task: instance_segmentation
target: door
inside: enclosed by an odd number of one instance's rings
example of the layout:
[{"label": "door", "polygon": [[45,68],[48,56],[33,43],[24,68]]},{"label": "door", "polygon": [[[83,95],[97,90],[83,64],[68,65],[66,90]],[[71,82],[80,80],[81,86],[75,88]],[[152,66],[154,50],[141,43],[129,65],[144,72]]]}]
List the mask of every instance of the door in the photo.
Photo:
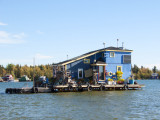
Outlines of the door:
[{"label": "door", "polygon": [[105,75],[104,72],[105,74],[104,70],[104,66],[99,66],[99,80],[106,80],[104,79]]}]

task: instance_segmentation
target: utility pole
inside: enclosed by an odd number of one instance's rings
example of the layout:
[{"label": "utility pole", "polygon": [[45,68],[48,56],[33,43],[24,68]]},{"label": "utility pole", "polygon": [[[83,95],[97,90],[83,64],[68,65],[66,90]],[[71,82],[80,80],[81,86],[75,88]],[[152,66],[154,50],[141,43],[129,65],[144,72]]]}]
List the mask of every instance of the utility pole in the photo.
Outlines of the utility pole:
[{"label": "utility pole", "polygon": [[35,79],[34,81],[35,73],[35,56],[33,59],[33,89],[35,86]]}]

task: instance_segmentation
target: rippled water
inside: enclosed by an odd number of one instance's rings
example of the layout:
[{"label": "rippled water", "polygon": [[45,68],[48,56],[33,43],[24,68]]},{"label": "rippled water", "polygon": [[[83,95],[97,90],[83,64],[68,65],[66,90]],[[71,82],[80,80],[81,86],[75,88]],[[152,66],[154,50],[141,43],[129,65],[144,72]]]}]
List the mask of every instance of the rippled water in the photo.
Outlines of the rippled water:
[{"label": "rippled water", "polygon": [[[32,94],[5,94],[5,88],[10,87],[23,87],[25,83],[0,83],[0,120],[6,119],[17,120],[35,120],[39,119],[52,120],[72,120],[70,119],[77,120],[96,120],[100,119],[102,120],[117,119],[122,120],[127,119],[125,120],[132,119],[138,120],[145,119],[160,119],[160,80],[141,80],[137,82],[147,86],[141,90],[116,91],[106,91],[84,92],[74,92],[54,93]],[[28,86],[32,86],[32,83],[28,83]]]}]

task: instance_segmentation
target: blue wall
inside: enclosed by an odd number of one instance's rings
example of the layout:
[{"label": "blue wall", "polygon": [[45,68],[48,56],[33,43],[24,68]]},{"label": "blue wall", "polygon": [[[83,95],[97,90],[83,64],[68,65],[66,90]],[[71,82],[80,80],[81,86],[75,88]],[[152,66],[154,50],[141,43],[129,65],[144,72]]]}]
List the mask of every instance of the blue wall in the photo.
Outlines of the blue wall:
[{"label": "blue wall", "polygon": [[106,61],[107,65],[106,68],[107,72],[109,72],[116,73],[117,71],[117,66],[122,66],[122,70],[123,74],[122,78],[124,79],[128,79],[126,78],[130,77],[131,73],[131,64],[124,64],[123,61],[123,55],[131,55],[131,53],[129,52],[115,52],[115,57],[110,57],[110,51],[109,53],[107,50],[106,54],[107,52],[109,55],[107,58],[106,56]]},{"label": "blue wall", "polygon": [[[91,65],[89,65],[94,63],[94,59],[99,60],[97,59],[102,59],[103,61],[107,63],[106,69],[108,73],[109,72],[116,73],[117,71],[117,66],[122,66],[123,77],[121,78],[126,79],[131,75],[131,64],[123,64],[123,55],[131,55],[131,53],[129,52],[115,52],[115,57],[110,57],[110,53],[109,51],[105,51],[103,52],[98,53],[95,55],[93,55],[89,57],[84,58],[86,59],[90,59],[90,63],[90,64],[89,64],[84,63],[83,59],[77,61],[69,64],[67,64],[67,70],[70,70],[73,74],[73,75],[77,80],[78,78],[78,69],[81,68],[83,69],[83,77],[85,77],[84,71],[89,69],[93,67]],[[106,55],[106,57],[104,57],[103,58],[102,53],[105,53]]]}]

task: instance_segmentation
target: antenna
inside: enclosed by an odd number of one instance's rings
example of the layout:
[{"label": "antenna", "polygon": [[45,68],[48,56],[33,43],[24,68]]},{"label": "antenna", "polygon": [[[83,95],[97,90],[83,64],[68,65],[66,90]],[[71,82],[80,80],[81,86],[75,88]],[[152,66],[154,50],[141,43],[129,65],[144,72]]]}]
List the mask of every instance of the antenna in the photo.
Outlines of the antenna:
[{"label": "antenna", "polygon": [[122,49],[124,46],[124,42],[122,42]]},{"label": "antenna", "polygon": [[104,48],[105,50],[105,42],[103,42]]},{"label": "antenna", "polygon": [[67,61],[68,59],[68,54],[67,56]]},{"label": "antenna", "polygon": [[119,39],[117,39],[117,49],[118,47],[118,43]]}]

